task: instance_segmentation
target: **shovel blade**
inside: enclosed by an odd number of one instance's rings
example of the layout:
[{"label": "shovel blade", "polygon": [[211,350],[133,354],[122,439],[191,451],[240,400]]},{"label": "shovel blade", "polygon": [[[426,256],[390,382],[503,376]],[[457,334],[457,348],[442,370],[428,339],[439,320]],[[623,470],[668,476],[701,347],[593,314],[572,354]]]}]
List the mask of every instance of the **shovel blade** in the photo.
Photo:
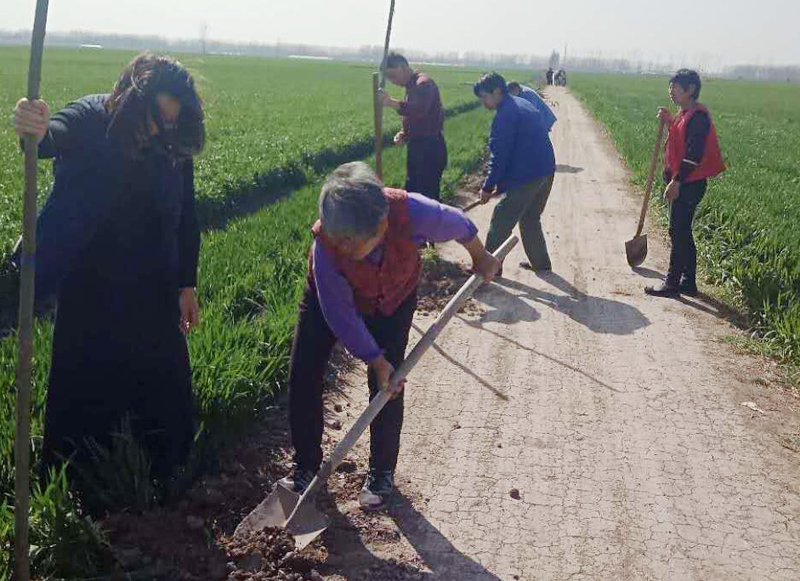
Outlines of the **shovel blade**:
[{"label": "shovel blade", "polygon": [[[317,509],[313,498],[309,498],[298,507],[301,496],[277,483],[272,493],[246,516],[236,529],[233,537],[239,537],[263,530],[268,527],[283,528],[294,537],[296,550],[302,550],[322,533],[329,525],[329,519]],[[296,508],[298,509],[291,520],[289,520]]]},{"label": "shovel blade", "polygon": [[236,528],[233,536],[237,537],[260,531],[268,527],[284,528],[300,498],[299,495],[281,485],[277,484],[267,498],[251,511]]},{"label": "shovel blade", "polygon": [[285,523],[287,532],[293,536],[295,541],[296,550],[301,550],[313,541],[327,529],[330,523],[328,517],[322,513],[316,508],[316,504],[312,497],[301,504],[291,519]]},{"label": "shovel blade", "polygon": [[642,234],[644,235],[637,236],[625,243],[626,252],[628,264],[632,267],[636,267],[641,265],[644,261],[647,255],[647,234]]}]

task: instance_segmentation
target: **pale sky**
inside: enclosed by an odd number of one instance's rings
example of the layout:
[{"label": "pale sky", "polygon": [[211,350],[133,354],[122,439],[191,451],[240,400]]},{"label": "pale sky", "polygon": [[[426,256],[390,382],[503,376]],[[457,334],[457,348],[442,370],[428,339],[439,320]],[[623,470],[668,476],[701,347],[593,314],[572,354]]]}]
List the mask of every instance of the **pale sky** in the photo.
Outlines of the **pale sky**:
[{"label": "pale sky", "polygon": [[[725,64],[749,63],[766,65],[800,63],[800,0],[567,0],[396,0],[392,45],[429,51],[470,51],[548,55],[553,48],[562,51],[566,42],[570,55],[613,57],[651,60],[716,69]],[[390,0],[78,0],[50,0],[49,29],[61,31],[84,30],[130,34],[150,34],[179,38],[197,38],[201,21],[208,21],[208,38],[221,40],[315,44],[351,47],[382,44]],[[35,0],[0,0],[0,29],[29,29],[32,24]]]}]

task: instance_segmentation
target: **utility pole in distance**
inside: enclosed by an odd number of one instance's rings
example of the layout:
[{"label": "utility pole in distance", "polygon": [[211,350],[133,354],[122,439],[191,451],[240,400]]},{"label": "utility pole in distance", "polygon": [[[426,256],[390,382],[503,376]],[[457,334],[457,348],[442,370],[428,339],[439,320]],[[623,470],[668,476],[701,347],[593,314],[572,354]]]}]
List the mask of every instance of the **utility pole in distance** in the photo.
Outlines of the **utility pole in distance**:
[{"label": "utility pole in distance", "polygon": [[206,53],[206,45],[208,30],[208,23],[204,20],[200,25],[200,36],[201,52],[204,56]]}]

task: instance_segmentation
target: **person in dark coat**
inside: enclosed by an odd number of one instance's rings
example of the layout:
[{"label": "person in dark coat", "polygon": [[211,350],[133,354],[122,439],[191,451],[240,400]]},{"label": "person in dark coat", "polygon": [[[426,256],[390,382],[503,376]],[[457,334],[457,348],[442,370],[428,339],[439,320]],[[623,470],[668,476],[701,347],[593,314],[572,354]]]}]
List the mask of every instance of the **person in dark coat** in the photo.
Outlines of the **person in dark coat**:
[{"label": "person in dark coat", "polygon": [[91,470],[91,440],[108,449],[124,421],[150,457],[153,478],[167,479],[186,458],[194,438],[195,420],[191,371],[185,334],[199,323],[196,287],[200,237],[195,208],[193,157],[203,149],[205,138],[203,107],[190,72],[170,57],[143,54],[135,58],[123,71],[110,95],[91,95],[79,99],[51,117],[46,102],[19,100],[13,116],[18,135],[33,134],[39,138],[39,158],[54,159],[54,186],[38,218],[36,278],[36,303],[55,295],[57,304],[42,453],[42,476],[70,459],[69,478],[74,481]]}]

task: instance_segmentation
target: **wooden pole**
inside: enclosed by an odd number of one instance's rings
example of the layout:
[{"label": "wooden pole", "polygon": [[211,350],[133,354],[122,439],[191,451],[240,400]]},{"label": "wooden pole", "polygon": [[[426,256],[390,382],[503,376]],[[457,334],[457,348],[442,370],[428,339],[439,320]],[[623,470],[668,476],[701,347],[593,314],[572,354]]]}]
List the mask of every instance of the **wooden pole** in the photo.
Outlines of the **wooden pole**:
[{"label": "wooden pole", "polygon": [[373,89],[374,119],[375,162],[375,168],[379,179],[383,180],[382,153],[383,117],[383,106],[380,91],[380,73],[373,73]]},{"label": "wooden pole", "polygon": [[385,88],[386,60],[389,48],[395,5],[395,0],[391,0],[389,15],[385,39],[384,48],[383,59],[381,63],[381,81],[380,85],[381,89]]},{"label": "wooden pole", "polygon": [[[31,380],[32,370],[35,255],[36,251],[37,177],[38,144],[36,136],[28,135],[24,137],[25,160],[25,189],[23,199],[23,234],[21,260],[19,315],[19,358],[17,372],[16,430],[15,445],[15,548],[16,580],[21,581],[30,581],[29,544],[29,500]],[[37,0],[34,26],[32,35],[27,97],[29,101],[38,101],[44,41],[49,0]]]},{"label": "wooden pole", "polygon": [[379,178],[383,181],[382,152],[383,130],[383,105],[381,95],[381,91],[385,86],[386,59],[388,54],[395,4],[395,0],[391,0],[388,23],[386,33],[384,47],[383,58],[380,65],[380,73],[373,73],[373,93],[374,115],[375,157],[376,172]]}]

